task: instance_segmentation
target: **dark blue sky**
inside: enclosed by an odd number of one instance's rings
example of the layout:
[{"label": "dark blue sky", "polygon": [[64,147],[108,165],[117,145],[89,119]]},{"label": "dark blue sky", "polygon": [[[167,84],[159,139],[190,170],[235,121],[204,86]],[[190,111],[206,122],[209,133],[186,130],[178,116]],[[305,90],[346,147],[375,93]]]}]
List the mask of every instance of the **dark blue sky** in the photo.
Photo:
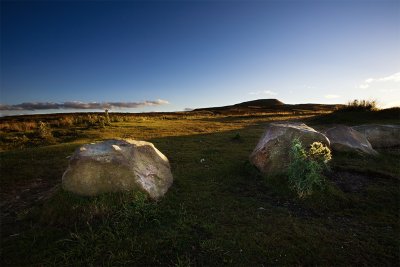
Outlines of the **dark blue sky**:
[{"label": "dark blue sky", "polygon": [[178,110],[187,107],[201,107],[230,104],[257,98],[277,98],[288,103],[309,102],[344,102],[353,97],[376,98],[385,104],[400,96],[397,74],[400,70],[400,1],[201,1],[101,2],[97,1],[37,2],[2,1],[1,6],[1,104],[17,104],[22,102],[109,101],[135,102],[161,99],[169,101],[169,105],[149,107],[153,110]]}]

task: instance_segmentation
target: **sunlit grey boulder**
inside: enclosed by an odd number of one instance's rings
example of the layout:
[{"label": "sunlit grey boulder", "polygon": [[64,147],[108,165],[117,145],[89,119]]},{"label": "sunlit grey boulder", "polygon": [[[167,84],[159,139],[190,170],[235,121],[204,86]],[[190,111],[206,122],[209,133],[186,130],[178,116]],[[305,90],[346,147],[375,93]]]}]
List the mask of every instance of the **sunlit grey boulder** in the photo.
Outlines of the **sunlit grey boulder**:
[{"label": "sunlit grey boulder", "polygon": [[289,155],[293,140],[297,138],[302,142],[304,148],[309,147],[314,142],[320,142],[329,147],[329,141],[325,135],[302,123],[270,123],[267,127],[265,132],[259,141],[256,147],[250,156],[250,161],[262,172],[268,174],[276,174],[284,172],[286,170],[290,160],[290,156]]},{"label": "sunlit grey boulder", "polygon": [[400,147],[400,125],[381,125],[373,124],[371,125],[362,125],[353,127],[353,129],[363,134],[371,144],[373,148],[381,148]]},{"label": "sunlit grey boulder", "polygon": [[164,195],[173,182],[173,178],[168,159],[151,143],[143,141],[129,140],[109,140],[98,143],[84,145],[75,151],[74,155],[70,159],[69,166],[62,178],[62,185],[65,190],[81,195],[88,196],[94,196],[102,193],[135,190],[141,191],[147,193],[152,199],[158,199]]},{"label": "sunlit grey boulder", "polygon": [[341,125],[328,129],[325,133],[330,141],[332,150],[342,152],[354,152],[362,154],[377,155],[378,153],[374,150],[369,142],[364,135],[357,131],[356,131],[350,127]]}]

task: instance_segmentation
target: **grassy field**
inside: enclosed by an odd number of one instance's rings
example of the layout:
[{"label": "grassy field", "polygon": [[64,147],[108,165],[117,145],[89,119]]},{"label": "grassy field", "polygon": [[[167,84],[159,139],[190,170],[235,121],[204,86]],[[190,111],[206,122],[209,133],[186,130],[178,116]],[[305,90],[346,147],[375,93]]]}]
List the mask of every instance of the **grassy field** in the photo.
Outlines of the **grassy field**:
[{"label": "grassy field", "polygon": [[[326,173],[328,184],[324,189],[305,199],[300,199],[288,187],[286,177],[267,177],[260,174],[247,160],[269,121],[300,120],[320,130],[336,123],[354,125],[362,123],[400,123],[398,109],[390,112],[356,112],[327,114],[323,112],[288,112],[233,115],[189,114],[111,116],[111,125],[107,126],[83,120],[79,121],[71,115],[26,117],[2,119],[1,148],[1,266],[175,266],[186,266],[347,265],[398,265],[400,254],[399,228],[400,192],[400,149],[380,150],[380,156],[373,158],[349,154],[333,154],[331,170]],[[131,138],[150,141],[169,158],[175,182],[164,198],[157,202],[148,201],[145,196],[131,192],[110,194],[89,198],[75,196],[60,189],[61,177],[68,164],[68,158],[81,144],[111,138]],[[47,123],[53,137],[43,137],[36,131],[39,119]]]}]

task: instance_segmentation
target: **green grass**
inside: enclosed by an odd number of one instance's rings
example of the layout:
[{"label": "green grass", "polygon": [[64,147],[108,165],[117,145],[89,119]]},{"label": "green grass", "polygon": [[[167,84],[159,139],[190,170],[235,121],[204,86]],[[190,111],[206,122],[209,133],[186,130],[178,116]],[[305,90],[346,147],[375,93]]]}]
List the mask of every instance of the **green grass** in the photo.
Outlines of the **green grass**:
[{"label": "green grass", "polygon": [[329,114],[322,115],[313,117],[308,121],[310,125],[338,124],[354,125],[365,124],[370,124],[374,123],[381,124],[399,124],[400,120],[400,108],[389,108],[391,109],[377,110],[379,111],[351,110],[338,110]]},{"label": "green grass", "polygon": [[379,156],[361,156],[356,154],[350,153],[335,153],[333,156],[335,160],[334,160],[333,164],[337,169],[348,170],[367,173],[390,176],[400,178],[400,156],[399,149],[377,149]]},{"label": "green grass", "polygon": [[164,198],[156,203],[132,192],[107,194],[92,198],[79,197],[58,189],[46,199],[19,209],[16,223],[10,224],[2,223],[1,266],[116,266],[120,265],[137,266],[212,266],[231,265],[235,266],[270,265],[397,265],[399,257],[399,186],[398,151],[382,152],[379,158],[361,158],[346,154],[333,155],[332,172],[347,170],[363,173],[371,177],[361,188],[353,192],[345,192],[331,180],[325,189],[301,200],[287,187],[287,177],[264,177],[248,161],[248,157],[262,133],[266,122],[277,119],[273,116],[257,117],[221,119],[196,118],[181,120],[163,120],[154,118],[143,121],[120,122],[104,129],[84,129],[81,136],[68,142],[52,145],[43,145],[1,152],[1,170],[2,196],[7,197],[7,191],[30,183],[40,177],[54,184],[60,183],[61,176],[68,163],[68,157],[81,143],[113,137],[128,137],[151,141],[169,158],[175,182]]},{"label": "green grass", "polygon": [[13,150],[1,153],[0,162],[2,175],[0,177],[0,181],[2,186],[2,190],[14,187],[20,183],[24,183],[39,179],[50,181],[58,180],[68,165],[68,161],[67,157],[70,156],[79,145],[80,144],[69,143],[71,144],[61,144],[39,147],[41,148],[26,148],[18,150]]}]

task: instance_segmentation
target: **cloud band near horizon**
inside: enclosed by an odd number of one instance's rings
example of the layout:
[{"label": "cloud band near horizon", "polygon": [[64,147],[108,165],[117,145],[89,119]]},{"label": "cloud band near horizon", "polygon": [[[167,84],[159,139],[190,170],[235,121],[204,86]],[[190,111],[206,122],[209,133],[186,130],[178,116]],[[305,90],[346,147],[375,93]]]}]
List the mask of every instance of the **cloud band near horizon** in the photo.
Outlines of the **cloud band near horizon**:
[{"label": "cloud band near horizon", "polygon": [[25,102],[20,104],[10,105],[4,104],[0,104],[0,110],[4,111],[25,110],[33,111],[36,110],[66,109],[98,109],[102,110],[107,109],[137,108],[148,106],[156,106],[168,104],[170,103],[165,100],[159,99],[154,101],[132,102],[87,102],[73,101],[57,103],[55,102]]}]

